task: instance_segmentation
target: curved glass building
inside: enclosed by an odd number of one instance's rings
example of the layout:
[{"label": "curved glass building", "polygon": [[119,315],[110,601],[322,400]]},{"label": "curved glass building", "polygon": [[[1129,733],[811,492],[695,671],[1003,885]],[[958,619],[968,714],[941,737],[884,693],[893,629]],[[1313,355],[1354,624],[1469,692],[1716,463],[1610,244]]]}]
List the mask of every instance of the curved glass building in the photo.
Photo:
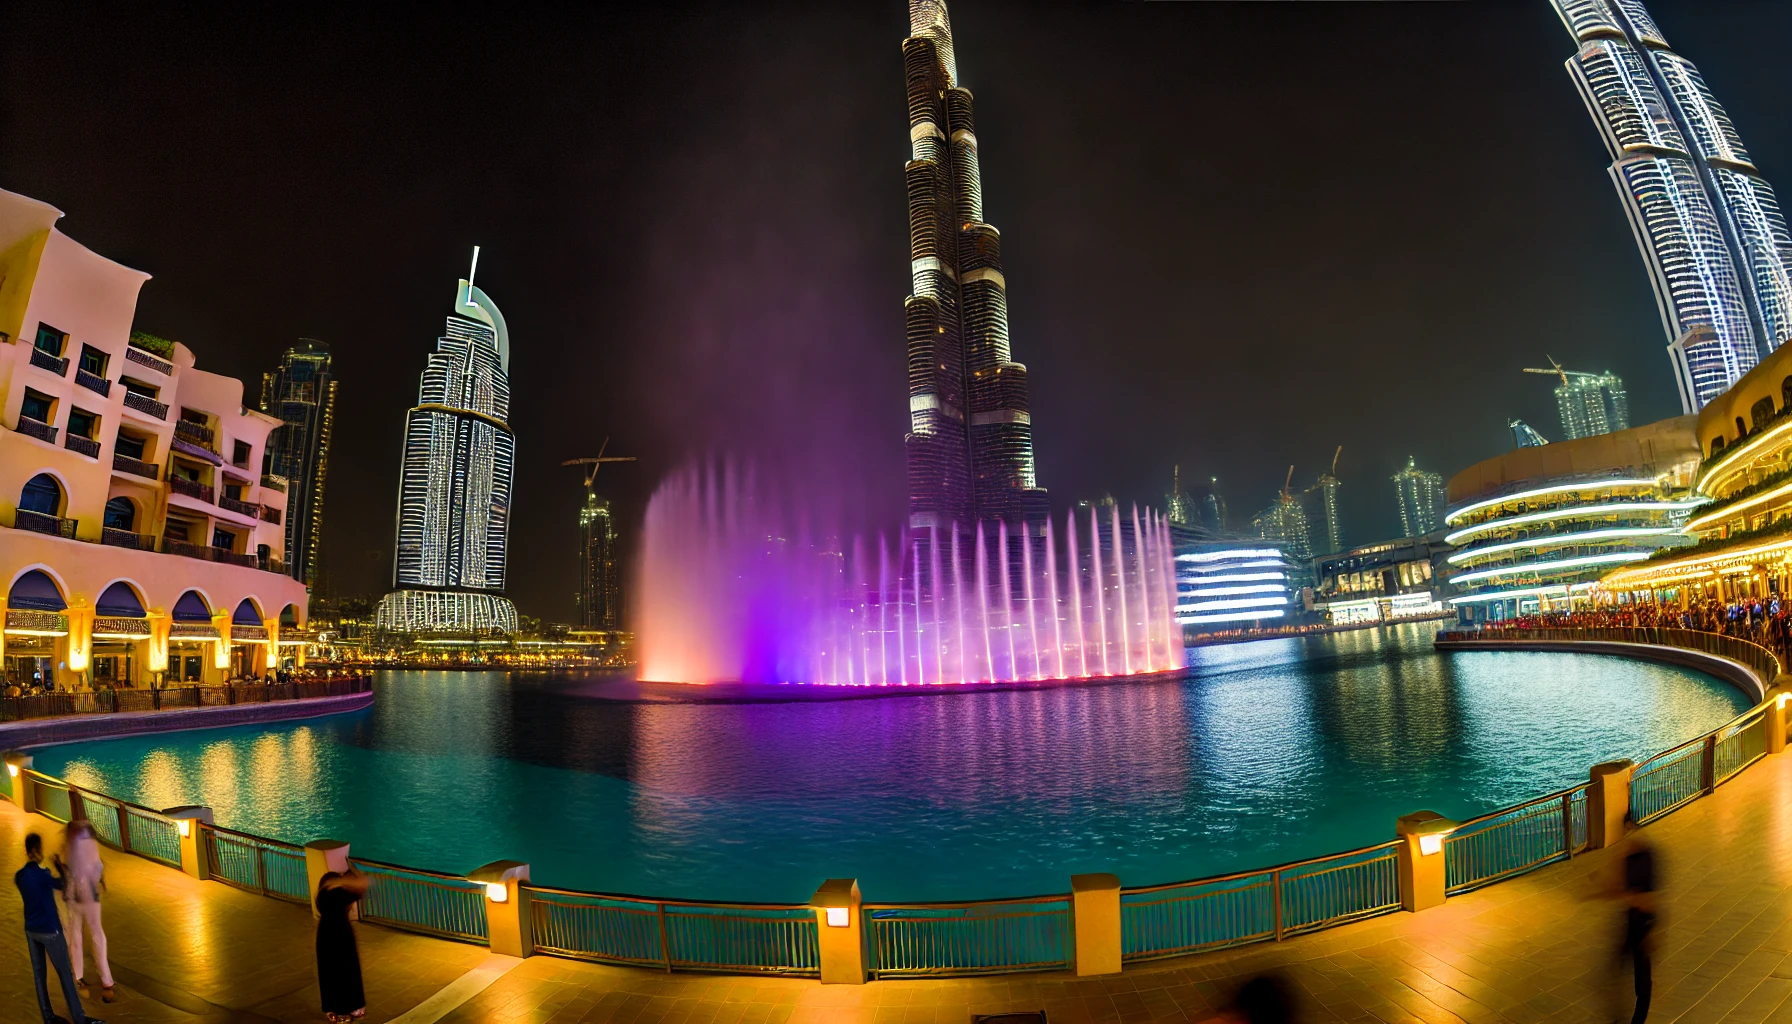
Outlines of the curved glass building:
[{"label": "curved glass building", "polygon": [[1772,188],[1758,172],[1725,111],[1692,63],[1673,51],[1639,0],[1552,0],[1580,49],[1566,64],[1614,160],[1610,170],[1650,272],[1685,412],[1696,412],[1792,335],[1792,239]]},{"label": "curved glass building", "polygon": [[375,628],[395,633],[463,635],[515,631],[516,611],[504,596],[509,515],[515,467],[515,441],[507,422],[509,344],[504,318],[489,297],[468,280],[461,280],[453,311],[423,374],[418,405],[407,414],[397,515],[397,549],[394,568],[395,591],[385,596],[376,609]]},{"label": "curved glass building", "polygon": [[911,527],[924,528],[987,520],[1043,522],[1047,513],[1047,493],[1037,485],[1025,366],[1012,359],[999,231],[983,220],[981,180],[971,92],[959,85],[945,0],[910,0],[911,35],[903,42],[912,158],[905,166],[910,228],[912,293],[906,301],[911,425],[906,438]]}]

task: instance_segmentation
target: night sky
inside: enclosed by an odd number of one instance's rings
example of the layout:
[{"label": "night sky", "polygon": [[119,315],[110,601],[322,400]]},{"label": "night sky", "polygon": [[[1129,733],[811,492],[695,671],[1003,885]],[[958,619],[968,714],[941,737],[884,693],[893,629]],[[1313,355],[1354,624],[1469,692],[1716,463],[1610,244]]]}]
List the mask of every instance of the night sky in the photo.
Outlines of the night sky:
[{"label": "night sky", "polygon": [[[335,592],[377,596],[388,584],[402,421],[475,243],[483,246],[478,281],[509,319],[518,468],[509,588],[523,613],[558,622],[572,618],[579,475],[558,463],[599,447],[642,460],[602,471],[631,536],[656,481],[691,456],[735,454],[776,470],[843,521],[876,530],[901,519],[906,416],[902,301],[908,290],[901,0],[803,6],[637,4],[629,15],[434,10],[429,17],[238,6],[172,11],[73,4],[11,5],[0,41],[0,186],[63,208],[62,230],[104,255],[149,272],[136,326],[190,344],[201,366],[251,383],[299,336],[330,343],[342,391],[326,502],[325,567]],[[1398,534],[1390,474],[1410,455],[1445,475],[1509,448],[1508,416],[1560,436],[1548,379],[1517,372],[1552,355],[1571,368],[1615,371],[1626,380],[1636,424],[1679,412],[1655,303],[1591,123],[1563,67],[1574,46],[1545,0],[1504,3],[1049,4],[954,0],[960,80],[975,93],[987,218],[1003,232],[1015,358],[1029,366],[1039,472],[1056,505],[1104,494],[1159,503],[1176,462],[1189,480],[1217,473],[1236,520],[1269,502],[1289,464],[1309,483],[1341,443],[1345,542],[1364,543]],[[1673,45],[1699,65],[1770,181],[1792,190],[1790,4],[1654,0],[1650,9]]]}]

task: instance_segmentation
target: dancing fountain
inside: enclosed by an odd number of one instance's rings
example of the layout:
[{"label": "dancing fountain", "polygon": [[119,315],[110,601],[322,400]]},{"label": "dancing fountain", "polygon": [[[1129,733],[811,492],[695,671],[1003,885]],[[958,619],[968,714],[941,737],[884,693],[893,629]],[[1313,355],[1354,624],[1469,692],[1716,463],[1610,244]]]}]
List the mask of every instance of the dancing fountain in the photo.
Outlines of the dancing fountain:
[{"label": "dancing fountain", "polygon": [[728,467],[684,470],[663,483],[648,505],[640,593],[641,679],[657,681],[919,686],[1082,679],[1180,671],[1184,664],[1180,629],[1173,617],[1174,577],[1168,524],[1152,510],[1104,508],[1066,514],[1059,546],[1058,522],[1048,520],[1037,534],[1002,523],[903,531],[845,544],[792,527],[756,495],[751,472]]}]

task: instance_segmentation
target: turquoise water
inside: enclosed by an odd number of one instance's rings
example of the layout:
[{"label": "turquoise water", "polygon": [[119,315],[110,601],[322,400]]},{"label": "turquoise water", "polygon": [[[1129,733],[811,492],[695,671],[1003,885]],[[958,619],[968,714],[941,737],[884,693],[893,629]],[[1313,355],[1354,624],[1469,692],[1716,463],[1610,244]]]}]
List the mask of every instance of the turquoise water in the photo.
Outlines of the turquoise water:
[{"label": "turquoise water", "polygon": [[1071,872],[1115,871],[1125,884],[1149,884],[1277,863],[1388,840],[1396,816],[1423,808],[1461,819],[1583,781],[1591,763],[1653,753],[1719,725],[1749,705],[1737,690],[1687,670],[1608,657],[1546,653],[1434,653],[1428,627],[1403,627],[1192,650],[1189,680],[814,700],[801,688],[719,691],[645,688],[616,679],[442,672],[382,672],[374,708],[331,718],[84,743],[35,751],[39,769],[148,806],[211,805],[219,824],[284,840],[347,839],[359,856],[458,874],[501,857],[528,861],[541,884],[632,894],[758,901],[805,901],[824,877],[857,876],[869,900],[952,899],[1066,891]]}]

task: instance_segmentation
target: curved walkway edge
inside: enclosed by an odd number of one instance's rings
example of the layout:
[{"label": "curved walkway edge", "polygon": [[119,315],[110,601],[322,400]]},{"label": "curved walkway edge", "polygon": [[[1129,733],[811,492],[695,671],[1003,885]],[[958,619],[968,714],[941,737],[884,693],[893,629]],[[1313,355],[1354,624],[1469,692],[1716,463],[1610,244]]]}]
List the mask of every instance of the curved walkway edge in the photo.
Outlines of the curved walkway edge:
[{"label": "curved walkway edge", "polygon": [[0,749],[22,749],[43,745],[126,736],[318,717],[361,710],[372,705],[374,695],[371,690],[361,693],[231,705],[133,712],[101,713],[0,723]]},{"label": "curved walkway edge", "polygon": [[1612,641],[1574,640],[1532,640],[1484,639],[1462,640],[1438,638],[1435,642],[1436,649],[1442,652],[1457,651],[1529,651],[1598,654],[1644,659],[1686,667],[1721,679],[1736,687],[1756,703],[1765,699],[1767,691],[1780,685],[1778,680],[1763,680],[1749,667],[1733,659],[1700,651],[1660,645]]}]

